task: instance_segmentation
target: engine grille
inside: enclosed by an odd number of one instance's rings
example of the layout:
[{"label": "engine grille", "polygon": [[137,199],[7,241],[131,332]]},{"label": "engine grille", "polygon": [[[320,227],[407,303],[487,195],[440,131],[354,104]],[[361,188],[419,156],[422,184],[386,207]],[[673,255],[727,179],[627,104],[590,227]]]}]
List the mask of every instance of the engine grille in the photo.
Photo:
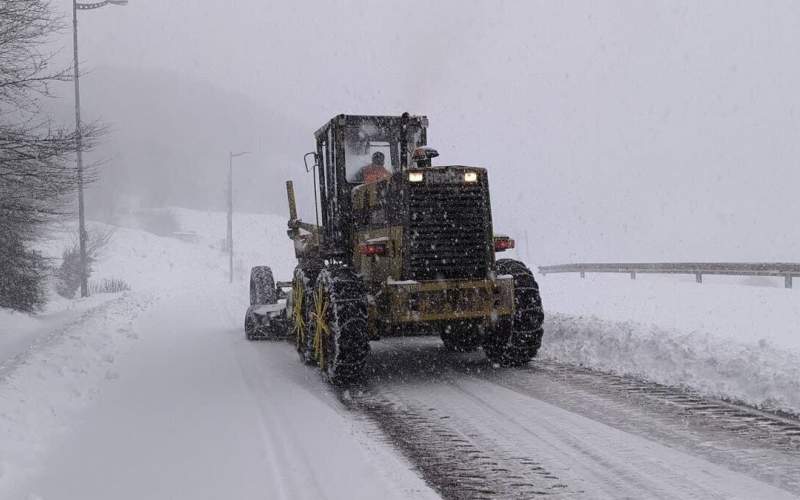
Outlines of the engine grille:
[{"label": "engine grille", "polygon": [[490,227],[485,187],[482,183],[466,184],[460,183],[452,184],[448,183],[432,184],[421,183],[409,186],[409,224],[408,247],[409,278],[417,280],[485,278],[488,271],[489,249],[487,244]]}]

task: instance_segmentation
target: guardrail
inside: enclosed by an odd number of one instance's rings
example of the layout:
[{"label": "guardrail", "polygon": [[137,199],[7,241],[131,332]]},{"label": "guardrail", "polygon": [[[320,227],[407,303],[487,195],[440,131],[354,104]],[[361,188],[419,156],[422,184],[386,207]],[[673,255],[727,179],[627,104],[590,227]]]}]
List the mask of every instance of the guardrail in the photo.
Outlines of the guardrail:
[{"label": "guardrail", "polygon": [[786,288],[792,288],[792,277],[800,277],[800,264],[796,263],[579,263],[561,265],[539,266],[539,271],[542,275],[560,273],[579,273],[583,279],[586,273],[629,273],[632,279],[636,279],[636,275],[640,273],[657,274],[694,274],[698,283],[702,283],[702,275],[711,275],[758,276],[784,277]]}]

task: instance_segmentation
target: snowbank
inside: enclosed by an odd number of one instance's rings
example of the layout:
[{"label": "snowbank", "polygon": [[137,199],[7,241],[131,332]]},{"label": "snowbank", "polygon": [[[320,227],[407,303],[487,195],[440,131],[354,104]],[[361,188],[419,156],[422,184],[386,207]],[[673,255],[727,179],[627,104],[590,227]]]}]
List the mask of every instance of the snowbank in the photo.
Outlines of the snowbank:
[{"label": "snowbank", "polygon": [[800,413],[800,295],[797,291],[774,287],[746,286],[731,279],[721,279],[700,285],[674,277],[643,277],[633,281],[624,276],[589,276],[583,280],[576,275],[540,276],[543,297],[548,315],[541,355],[546,358],[626,375],[631,375],[660,383],[687,387],[710,396],[740,400],[758,406]]},{"label": "snowbank", "polygon": [[[109,242],[99,253],[90,281],[120,279],[129,284],[133,292],[147,291],[180,293],[181,289],[201,287],[217,287],[228,279],[228,254],[222,249],[226,230],[226,214],[175,208],[170,208],[182,231],[196,233],[193,243],[175,237],[161,236],[142,230],[133,218],[124,219],[134,227],[117,226],[91,221],[88,228],[92,232],[112,232]],[[234,277],[237,283],[247,283],[251,266],[266,264],[274,268],[276,279],[290,279],[295,262],[291,243],[285,235],[286,220],[280,216],[265,214],[236,213],[234,217],[234,240],[235,244]],[[31,315],[0,308],[0,364],[26,350],[36,341],[62,329],[88,311],[116,296],[109,294],[99,294],[85,299],[67,300],[52,293],[43,313]],[[46,240],[39,241],[39,249],[55,266],[59,266],[62,251],[73,243],[77,228],[73,223],[51,227]]]},{"label": "snowbank", "polygon": [[40,341],[44,341],[47,337],[67,324],[77,320],[83,315],[114,297],[106,294],[85,299],[69,300],[58,297],[53,297],[46,307],[46,311],[40,314],[29,314],[17,312],[6,308],[0,308],[0,373],[8,360],[24,353],[33,344]]}]

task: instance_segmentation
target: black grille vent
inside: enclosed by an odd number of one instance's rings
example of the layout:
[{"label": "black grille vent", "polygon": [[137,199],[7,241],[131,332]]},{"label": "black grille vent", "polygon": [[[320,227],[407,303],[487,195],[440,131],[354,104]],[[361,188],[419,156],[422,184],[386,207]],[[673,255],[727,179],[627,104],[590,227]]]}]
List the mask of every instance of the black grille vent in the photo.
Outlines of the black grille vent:
[{"label": "black grille vent", "polygon": [[482,183],[466,184],[430,184],[409,184],[409,233],[408,237],[409,278],[417,280],[485,278],[488,271],[489,249],[487,245],[489,228],[487,197]]}]

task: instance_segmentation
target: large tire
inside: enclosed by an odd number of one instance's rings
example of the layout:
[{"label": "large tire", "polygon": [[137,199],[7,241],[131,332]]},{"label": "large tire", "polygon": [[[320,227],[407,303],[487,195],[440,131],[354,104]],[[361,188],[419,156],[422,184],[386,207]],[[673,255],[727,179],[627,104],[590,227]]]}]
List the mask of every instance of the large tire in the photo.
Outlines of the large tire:
[{"label": "large tire", "polygon": [[251,341],[256,339],[257,335],[257,323],[251,311],[252,308],[248,308],[248,309],[245,315],[244,329],[246,335],[246,339]]},{"label": "large tire", "polygon": [[481,345],[482,337],[482,333],[480,325],[474,322],[466,321],[454,322],[443,327],[440,336],[444,344],[445,350],[456,352],[473,352]]},{"label": "large tire", "polygon": [[296,349],[301,360],[305,363],[314,364],[313,337],[314,333],[312,317],[313,293],[317,272],[305,270],[298,267],[294,270],[292,295],[292,311],[287,311],[289,319],[290,331],[295,336]]},{"label": "large tire", "polygon": [[347,384],[360,379],[369,349],[369,343],[367,323],[367,291],[361,279],[350,269],[337,266],[331,266],[321,271],[317,279],[314,296],[314,309],[313,316],[315,335],[313,344],[315,358],[322,372],[328,380],[337,385]]},{"label": "large tire", "polygon": [[509,318],[500,320],[494,327],[487,329],[483,346],[486,355],[492,362],[505,366],[520,366],[525,364],[535,357],[540,347],[543,334],[542,326],[544,315],[538,285],[531,271],[521,262],[510,259],[501,259],[496,262],[496,271],[498,275],[509,275],[513,276],[514,292],[514,314]]},{"label": "large tire", "polygon": [[272,270],[267,266],[257,266],[251,268],[250,285],[250,305],[273,304],[277,303],[277,295]]}]

